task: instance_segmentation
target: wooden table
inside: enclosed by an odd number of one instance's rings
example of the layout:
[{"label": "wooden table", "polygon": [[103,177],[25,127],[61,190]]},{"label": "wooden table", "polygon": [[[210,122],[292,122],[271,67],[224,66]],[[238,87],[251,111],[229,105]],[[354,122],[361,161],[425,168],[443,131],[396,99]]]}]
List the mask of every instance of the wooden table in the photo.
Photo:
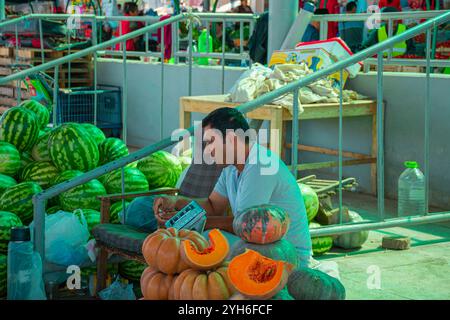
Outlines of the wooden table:
[{"label": "wooden table", "polygon": [[[376,165],[377,155],[377,104],[375,100],[359,100],[343,103],[343,117],[372,116],[372,131],[371,154],[366,154],[343,151],[343,158],[350,158],[350,160],[343,160],[343,166],[363,164],[371,164],[371,187],[373,192],[376,193],[376,185],[377,169]],[[283,107],[274,105],[265,105],[257,109],[246,114],[246,118],[260,120],[268,120],[270,125],[270,149],[280,155],[285,160],[285,150],[293,145],[285,141],[286,131],[286,121],[292,121],[292,115],[289,110]],[[191,113],[195,112],[207,114],[221,107],[236,107],[240,103],[225,102],[225,95],[211,95],[207,96],[202,96],[180,97],[180,128],[187,128],[191,126]],[[339,117],[339,103],[317,103],[315,104],[302,104],[304,111],[299,116],[299,120],[311,120],[337,118]],[[328,161],[326,162],[320,162],[301,164],[298,165],[298,171],[334,167],[338,166],[338,161]],[[338,155],[338,150],[334,149],[299,144],[296,148],[300,151],[304,151],[313,152],[330,155]],[[281,134],[272,134],[272,132],[281,132]]]}]

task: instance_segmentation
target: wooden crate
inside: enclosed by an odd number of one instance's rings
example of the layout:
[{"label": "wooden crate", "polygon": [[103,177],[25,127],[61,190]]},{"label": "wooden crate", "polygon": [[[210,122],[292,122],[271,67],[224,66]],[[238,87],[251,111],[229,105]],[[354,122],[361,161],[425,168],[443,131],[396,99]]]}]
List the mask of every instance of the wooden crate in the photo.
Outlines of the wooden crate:
[{"label": "wooden crate", "polygon": [[14,52],[13,48],[7,47],[0,47],[0,57],[12,57]]},{"label": "wooden crate", "polygon": [[403,66],[402,68],[402,72],[419,73],[424,73],[425,71],[425,67],[421,66]]}]

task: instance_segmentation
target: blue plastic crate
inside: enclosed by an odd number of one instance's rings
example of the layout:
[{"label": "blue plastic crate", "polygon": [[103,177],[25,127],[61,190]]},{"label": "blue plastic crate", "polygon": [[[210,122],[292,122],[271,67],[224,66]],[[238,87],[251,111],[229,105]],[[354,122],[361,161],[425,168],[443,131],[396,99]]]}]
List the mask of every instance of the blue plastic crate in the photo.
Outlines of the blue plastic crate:
[{"label": "blue plastic crate", "polygon": [[70,122],[83,123],[90,123],[94,124],[95,112],[95,94],[97,94],[97,110],[96,123],[97,127],[104,129],[122,129],[122,106],[121,87],[98,85],[96,90],[92,87],[83,87],[67,89],[60,89],[57,101],[56,116],[57,124]]}]

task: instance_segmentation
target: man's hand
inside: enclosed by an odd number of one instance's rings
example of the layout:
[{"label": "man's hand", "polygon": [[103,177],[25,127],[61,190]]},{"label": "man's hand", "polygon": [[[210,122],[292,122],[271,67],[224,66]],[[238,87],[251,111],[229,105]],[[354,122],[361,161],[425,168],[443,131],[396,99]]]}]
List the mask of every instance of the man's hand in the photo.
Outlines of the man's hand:
[{"label": "man's hand", "polygon": [[159,226],[164,226],[165,222],[168,220],[177,213],[175,206],[176,204],[176,197],[166,196],[162,196],[164,197],[159,197],[154,199],[153,208],[154,214]]}]

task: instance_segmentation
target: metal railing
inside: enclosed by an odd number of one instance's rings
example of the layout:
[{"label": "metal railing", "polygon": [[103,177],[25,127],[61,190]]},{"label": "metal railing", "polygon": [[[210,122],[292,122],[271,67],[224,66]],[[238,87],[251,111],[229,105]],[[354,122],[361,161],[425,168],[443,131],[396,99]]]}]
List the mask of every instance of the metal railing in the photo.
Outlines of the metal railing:
[{"label": "metal railing", "polygon": [[[383,60],[382,55],[378,55],[377,88],[377,128],[378,132],[377,181],[378,191],[377,196],[379,221],[335,225],[311,230],[311,236],[333,235],[362,230],[377,229],[408,225],[437,222],[450,220],[450,211],[430,214],[428,210],[429,168],[429,155],[430,105],[430,62],[431,32],[434,27],[450,21],[450,12],[446,12],[385,41],[375,45],[345,59],[257,98],[252,101],[240,105],[236,108],[245,114],[263,106],[284,95],[292,93],[297,97],[301,88],[316,81],[336,72],[341,72],[341,78],[344,69],[387,49],[392,48],[397,42],[406,40],[426,32],[426,62],[427,68],[425,92],[424,119],[425,123],[424,138],[425,149],[424,154],[425,161],[424,168],[426,187],[426,211],[423,216],[385,219],[384,208],[384,179],[383,88]],[[121,169],[124,182],[124,166],[141,159],[157,151],[168,147],[178,142],[168,137],[156,143],[141,149],[125,157],[99,167],[71,180],[54,186],[38,194],[33,197],[34,211],[34,242],[36,250],[44,257],[45,253],[45,204],[47,200],[59,194],[114,170]],[[64,57],[0,79],[0,84],[16,80],[39,71],[54,67],[104,48],[130,39],[177,21],[188,18],[184,14],[169,19],[130,33],[120,37]],[[341,89],[339,108],[339,197],[340,219],[342,223],[342,180],[343,140],[342,135],[343,121],[343,98]],[[298,167],[297,160],[297,145],[292,142],[292,157],[291,164],[293,168]],[[293,142],[298,141],[298,123],[294,120],[292,128]],[[298,118],[299,110],[298,99],[294,99],[293,109],[294,119]],[[195,127],[191,127],[186,130],[192,134]],[[128,67],[124,61],[124,71]],[[192,64],[192,55],[190,55],[190,64]],[[297,169],[293,174],[297,177]]]}]

